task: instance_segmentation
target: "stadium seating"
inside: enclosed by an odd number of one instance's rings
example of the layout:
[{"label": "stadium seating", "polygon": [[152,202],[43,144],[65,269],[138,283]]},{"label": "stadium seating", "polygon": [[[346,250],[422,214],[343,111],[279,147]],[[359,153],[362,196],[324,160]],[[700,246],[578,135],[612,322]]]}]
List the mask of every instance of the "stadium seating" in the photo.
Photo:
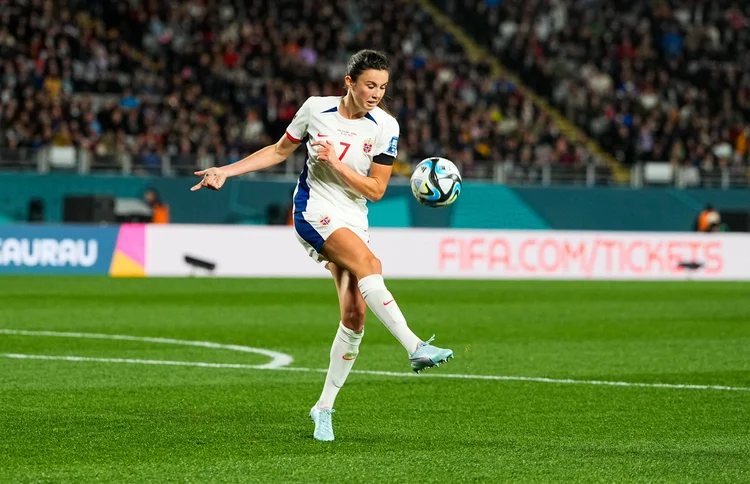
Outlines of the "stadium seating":
[{"label": "stadium seating", "polygon": [[722,175],[736,183],[747,182],[750,99],[750,72],[748,55],[750,4],[726,0],[703,2],[679,0],[669,2],[650,2],[643,0],[624,2],[557,0],[468,0],[464,1],[438,0],[437,4],[510,68],[520,73],[524,81],[583,129],[624,164],[653,161],[671,163],[675,177],[686,167],[691,168],[683,178],[688,185],[700,182],[707,186],[722,184]]},{"label": "stadium seating", "polygon": [[389,106],[401,123],[401,174],[408,175],[410,164],[426,156],[443,155],[456,161],[468,177],[493,178],[495,160],[518,163],[524,171],[533,171],[543,165],[580,166],[592,157],[584,148],[567,142],[547,116],[509,82],[488,77],[488,65],[472,64],[461,46],[451,36],[443,35],[415,2],[367,1],[354,10],[347,1],[327,2],[324,8],[309,0],[259,1],[225,0],[210,7],[198,0],[175,3],[158,0],[147,2],[68,1],[56,2],[11,0],[0,20],[0,48],[3,55],[0,118],[0,166],[18,169],[35,165],[35,158],[57,158],[61,148],[77,147],[74,166],[44,164],[49,169],[178,175],[214,163],[229,163],[280,136],[299,105],[310,95],[341,94],[347,56],[362,48],[379,48],[392,55],[393,69]]}]

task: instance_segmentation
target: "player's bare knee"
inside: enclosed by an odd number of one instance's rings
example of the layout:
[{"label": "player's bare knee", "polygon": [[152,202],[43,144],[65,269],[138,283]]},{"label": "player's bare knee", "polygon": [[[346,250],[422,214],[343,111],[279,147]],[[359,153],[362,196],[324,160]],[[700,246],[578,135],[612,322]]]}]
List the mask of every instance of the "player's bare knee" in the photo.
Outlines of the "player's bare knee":
[{"label": "player's bare knee", "polygon": [[382,274],[382,264],[380,260],[373,255],[369,257],[366,263],[366,266],[370,274]]},{"label": "player's bare knee", "polygon": [[380,260],[370,253],[369,255],[365,256],[358,260],[356,265],[352,269],[352,271],[358,280],[373,274],[382,274],[382,265]]}]

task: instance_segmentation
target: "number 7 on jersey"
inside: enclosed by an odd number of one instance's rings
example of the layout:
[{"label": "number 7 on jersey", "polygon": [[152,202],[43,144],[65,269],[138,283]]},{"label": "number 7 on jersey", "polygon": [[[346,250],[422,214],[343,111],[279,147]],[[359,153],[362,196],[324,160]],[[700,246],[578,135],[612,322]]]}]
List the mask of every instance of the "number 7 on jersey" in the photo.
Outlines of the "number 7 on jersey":
[{"label": "number 7 on jersey", "polygon": [[340,142],[340,144],[344,146],[344,150],[343,151],[339,157],[339,161],[341,161],[346,154],[348,150],[351,145],[350,143]]}]

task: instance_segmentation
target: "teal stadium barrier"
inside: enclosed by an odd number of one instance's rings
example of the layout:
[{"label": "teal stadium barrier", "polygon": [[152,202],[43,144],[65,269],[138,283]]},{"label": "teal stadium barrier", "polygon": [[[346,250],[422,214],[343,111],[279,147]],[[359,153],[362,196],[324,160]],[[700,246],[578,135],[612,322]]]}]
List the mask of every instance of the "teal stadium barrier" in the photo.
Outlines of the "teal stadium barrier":
[{"label": "teal stadium barrier", "polygon": [[[750,210],[750,190],[692,189],[688,190],[566,187],[512,187],[490,184],[466,183],[460,199],[454,206],[439,210],[423,207],[414,200],[407,185],[397,180],[389,189],[383,200],[370,206],[370,222],[373,227],[451,227],[455,228],[661,231],[689,231],[696,216],[707,202],[721,210]],[[231,180],[225,189],[218,192],[203,190],[193,193],[188,188],[195,182],[189,178],[164,178],[55,174],[4,173],[0,177],[0,224],[27,221],[29,200],[40,197],[45,203],[45,222],[59,224],[62,220],[62,204],[66,194],[110,194],[122,198],[141,198],[147,188],[155,188],[169,205],[173,223],[266,224],[268,207],[275,204],[283,208],[290,206],[295,181]]]}]

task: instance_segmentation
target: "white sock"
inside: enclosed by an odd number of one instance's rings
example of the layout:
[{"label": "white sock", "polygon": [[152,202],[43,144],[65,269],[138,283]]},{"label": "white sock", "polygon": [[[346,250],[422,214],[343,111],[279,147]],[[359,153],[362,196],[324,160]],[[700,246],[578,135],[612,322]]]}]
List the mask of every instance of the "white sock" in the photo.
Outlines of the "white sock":
[{"label": "white sock", "polygon": [[409,354],[413,353],[421,341],[409,328],[405,319],[393,297],[386,287],[382,276],[378,274],[374,274],[360,279],[358,283],[361,292],[368,306],[372,311],[404,347]]},{"label": "white sock", "polygon": [[322,393],[317,403],[317,408],[332,408],[338,392],[346,380],[349,373],[353,366],[358,354],[358,349],[363,336],[363,332],[359,333],[347,328],[340,322],[339,327],[332,345],[330,355],[330,362]]}]

